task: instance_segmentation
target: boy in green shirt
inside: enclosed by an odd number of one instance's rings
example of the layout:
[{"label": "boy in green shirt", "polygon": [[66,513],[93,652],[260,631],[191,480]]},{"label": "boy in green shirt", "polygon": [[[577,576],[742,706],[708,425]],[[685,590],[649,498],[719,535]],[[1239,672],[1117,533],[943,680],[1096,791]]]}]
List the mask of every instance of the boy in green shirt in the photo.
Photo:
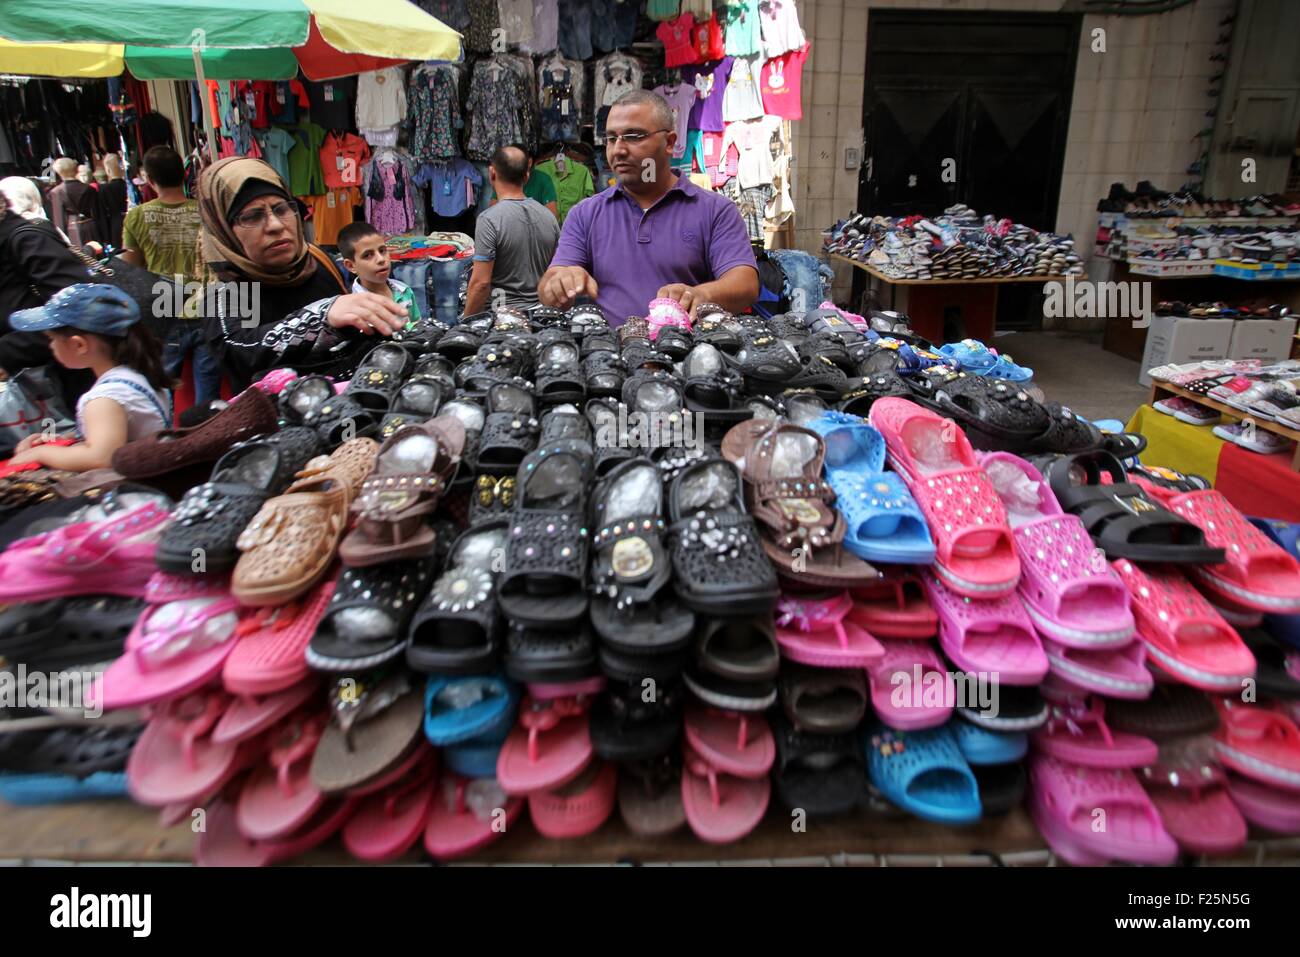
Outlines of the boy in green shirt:
[{"label": "boy in green shirt", "polygon": [[368,292],[388,297],[407,309],[407,329],[413,329],[422,319],[413,291],[409,286],[390,277],[391,267],[384,234],[367,222],[354,222],[340,229],[337,242],[345,267],[357,277],[352,288],[352,292]]}]

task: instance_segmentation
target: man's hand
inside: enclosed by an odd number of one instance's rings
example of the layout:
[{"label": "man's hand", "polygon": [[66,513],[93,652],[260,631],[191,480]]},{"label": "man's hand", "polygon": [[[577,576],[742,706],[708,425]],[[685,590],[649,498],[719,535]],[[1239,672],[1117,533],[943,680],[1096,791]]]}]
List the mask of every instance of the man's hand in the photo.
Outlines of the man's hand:
[{"label": "man's hand", "polygon": [[671,299],[678,302],[689,315],[694,319],[694,307],[701,302],[707,301],[699,292],[697,287],[679,283],[665,285],[656,293],[656,298]]},{"label": "man's hand", "polygon": [[335,328],[351,327],[367,334],[379,334],[387,337],[405,328],[407,320],[407,310],[392,299],[369,292],[361,292],[338,296],[326,315],[327,324]]},{"label": "man's hand", "polygon": [[538,295],[541,302],[547,306],[566,309],[572,306],[580,296],[585,295],[592,299],[598,298],[598,287],[594,279],[584,268],[577,266],[558,266],[551,269],[544,275],[538,289]]}]

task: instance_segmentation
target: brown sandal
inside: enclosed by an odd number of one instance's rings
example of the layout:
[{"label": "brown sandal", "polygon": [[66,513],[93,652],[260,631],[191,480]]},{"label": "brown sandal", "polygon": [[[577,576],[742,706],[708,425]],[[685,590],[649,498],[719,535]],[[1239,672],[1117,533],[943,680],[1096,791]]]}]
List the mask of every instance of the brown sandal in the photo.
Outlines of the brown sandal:
[{"label": "brown sandal", "polygon": [[843,516],[834,508],[835,494],[822,477],[825,443],[817,432],[779,420],[752,419],[737,424],[724,436],[721,454],[739,468],[746,485],[749,513],[763,526],[763,550],[781,573],[807,583],[838,587],[867,584],[880,577],[873,567],[842,549],[841,543],[847,527]]},{"label": "brown sandal", "polygon": [[237,546],[243,554],[234,569],[231,592],[241,604],[249,606],[276,606],[295,600],[319,582],[332,562],[347,524],[348,509],[374,464],[379,447],[372,439],[358,438],[342,444],[332,455],[311,459],[284,494],[268,500],[238,538]]},{"label": "brown sandal", "polygon": [[353,567],[364,567],[391,561],[428,556],[435,545],[435,532],[428,522],[456,472],[467,436],[463,424],[454,416],[441,416],[427,422],[403,426],[384,442],[379,451],[372,474],[363,482],[359,495],[350,508],[358,515],[357,527],[342,541],[339,552],[343,564]]}]

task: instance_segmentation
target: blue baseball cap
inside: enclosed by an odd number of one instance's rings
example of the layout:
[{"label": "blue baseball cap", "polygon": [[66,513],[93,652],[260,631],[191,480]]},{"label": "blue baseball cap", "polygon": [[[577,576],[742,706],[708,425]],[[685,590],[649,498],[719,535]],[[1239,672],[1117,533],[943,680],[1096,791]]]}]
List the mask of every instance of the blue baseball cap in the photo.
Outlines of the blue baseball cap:
[{"label": "blue baseball cap", "polygon": [[43,306],[17,311],[11,314],[9,321],[13,330],[31,332],[65,328],[111,336],[121,336],[141,318],[139,307],[135,300],[118,288],[107,284],[74,284],[58,291]]}]

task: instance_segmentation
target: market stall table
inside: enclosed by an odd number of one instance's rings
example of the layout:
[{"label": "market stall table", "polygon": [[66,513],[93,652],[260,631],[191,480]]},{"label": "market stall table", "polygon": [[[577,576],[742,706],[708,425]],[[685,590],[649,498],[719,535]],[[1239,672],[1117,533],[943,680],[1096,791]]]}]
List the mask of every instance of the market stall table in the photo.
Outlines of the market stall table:
[{"label": "market stall table", "polygon": [[[999,284],[1028,283],[1064,282],[1067,277],[1058,275],[1008,276],[989,276],[954,279],[901,279],[888,276],[866,263],[834,253],[831,258],[848,264],[864,272],[870,277],[892,287],[909,286],[909,297],[905,310],[916,333],[935,343],[964,338],[972,338],[987,342],[992,342],[996,323]],[[962,328],[959,335],[949,336],[944,333],[945,311],[954,308],[960,311]],[[890,309],[894,307],[894,291],[891,287]]]}]

